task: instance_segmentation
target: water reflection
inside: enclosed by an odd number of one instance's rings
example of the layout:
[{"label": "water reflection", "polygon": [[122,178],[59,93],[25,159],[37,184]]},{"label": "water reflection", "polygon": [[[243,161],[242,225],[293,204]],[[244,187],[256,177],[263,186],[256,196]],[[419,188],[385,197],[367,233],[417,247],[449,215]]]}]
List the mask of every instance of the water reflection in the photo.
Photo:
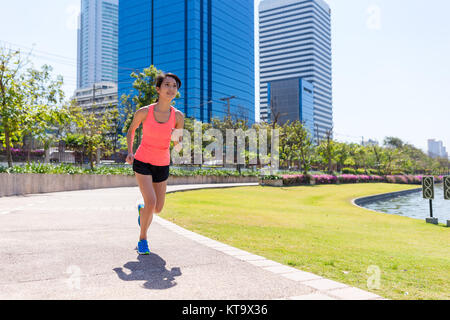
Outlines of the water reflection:
[{"label": "water reflection", "polygon": [[[418,192],[406,195],[399,196],[388,200],[382,200],[367,204],[364,205],[366,208],[390,214],[395,214],[424,220],[425,218],[430,217],[429,200],[423,199],[422,192],[418,190]],[[432,200],[433,210],[433,217],[438,218],[439,222],[443,223],[447,220],[450,220],[450,200],[444,200],[443,193],[443,188],[442,184],[435,185],[435,193],[434,200]]]}]

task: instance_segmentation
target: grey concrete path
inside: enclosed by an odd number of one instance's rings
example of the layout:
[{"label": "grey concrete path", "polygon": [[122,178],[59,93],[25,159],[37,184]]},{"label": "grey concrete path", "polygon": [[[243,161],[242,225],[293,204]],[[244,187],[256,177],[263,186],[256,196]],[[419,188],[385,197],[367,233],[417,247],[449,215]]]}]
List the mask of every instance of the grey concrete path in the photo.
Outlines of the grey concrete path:
[{"label": "grey concrete path", "polygon": [[[172,299],[179,300],[194,299],[249,299],[383,299],[377,295],[280,264],[207,238],[184,229],[164,219],[164,214],[155,218],[149,230],[150,256],[139,256],[135,250],[139,234],[136,205],[143,200],[137,187],[61,192],[0,198],[0,299]],[[168,186],[168,192],[198,188],[238,186],[236,185],[190,185]],[[239,185],[257,185],[252,183]]]}]

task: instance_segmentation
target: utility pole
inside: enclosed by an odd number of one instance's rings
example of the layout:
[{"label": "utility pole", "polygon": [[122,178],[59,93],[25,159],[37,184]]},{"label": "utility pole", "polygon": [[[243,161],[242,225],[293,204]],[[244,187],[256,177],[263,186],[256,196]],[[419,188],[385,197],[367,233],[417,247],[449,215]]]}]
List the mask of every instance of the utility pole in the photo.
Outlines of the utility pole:
[{"label": "utility pole", "polygon": [[227,113],[229,119],[230,117],[230,100],[234,98],[236,98],[236,96],[232,96],[228,97],[220,98],[221,101],[227,101]]},{"label": "utility pole", "polygon": [[96,92],[95,86],[95,82],[93,85],[93,98],[92,109],[94,107],[95,103],[95,90]]},{"label": "utility pole", "polygon": [[319,127],[317,123],[315,123],[316,131],[316,137],[317,145],[321,144],[320,143],[319,134]]}]

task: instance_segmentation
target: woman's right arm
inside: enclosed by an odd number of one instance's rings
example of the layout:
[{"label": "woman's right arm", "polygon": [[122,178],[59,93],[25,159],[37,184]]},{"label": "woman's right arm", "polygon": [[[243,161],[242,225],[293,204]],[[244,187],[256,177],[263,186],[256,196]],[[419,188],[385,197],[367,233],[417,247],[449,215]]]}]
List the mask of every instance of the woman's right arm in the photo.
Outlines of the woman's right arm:
[{"label": "woman's right arm", "polygon": [[144,108],[139,109],[135,114],[132,121],[127,133],[127,140],[128,154],[126,160],[127,163],[132,164],[133,162],[134,157],[133,150],[133,146],[135,131],[139,126],[145,119],[147,114],[148,109],[144,107]]}]

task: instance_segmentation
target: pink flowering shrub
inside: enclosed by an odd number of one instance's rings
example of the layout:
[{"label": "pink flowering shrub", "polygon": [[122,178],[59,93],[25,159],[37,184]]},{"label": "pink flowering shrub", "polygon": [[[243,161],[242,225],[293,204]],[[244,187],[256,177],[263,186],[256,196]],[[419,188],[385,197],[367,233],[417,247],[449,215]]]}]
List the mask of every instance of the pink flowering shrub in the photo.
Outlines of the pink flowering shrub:
[{"label": "pink flowering shrub", "polygon": [[396,183],[395,177],[392,175],[387,175],[385,176],[386,182],[391,183]]},{"label": "pink flowering shrub", "polygon": [[338,175],[338,179],[339,183],[356,183],[358,180],[358,176],[351,174],[343,174],[339,176]]},{"label": "pink flowering shrub", "polygon": [[370,182],[370,177],[367,175],[359,175],[358,177],[358,181],[363,183],[368,182]]},{"label": "pink flowering shrub", "polygon": [[311,175],[296,174],[298,175],[282,175],[283,183],[283,185],[292,185],[309,184],[309,176]]},{"label": "pink flowering shrub", "polygon": [[370,176],[371,181],[378,182],[384,182],[385,180],[385,178],[381,176],[375,175],[371,175],[373,176]]},{"label": "pink flowering shrub", "polygon": [[315,179],[316,184],[333,184],[337,182],[337,177],[332,175],[328,175],[324,174],[326,175],[313,175],[314,181]]},{"label": "pink flowering shrub", "polygon": [[407,184],[421,184],[422,178],[422,176],[404,175],[387,175],[386,177],[385,175],[386,181],[386,182],[390,183]]},{"label": "pink flowering shrub", "polygon": [[[358,183],[382,182],[404,184],[422,184],[422,175],[413,176],[415,175],[388,175],[384,176],[374,175],[364,175],[344,174],[336,176],[327,174],[317,175],[309,175],[298,174],[294,175],[282,175],[283,185],[289,186],[290,185],[301,185],[310,184],[311,179],[317,184]],[[435,176],[435,183],[443,180],[443,176]]]}]

